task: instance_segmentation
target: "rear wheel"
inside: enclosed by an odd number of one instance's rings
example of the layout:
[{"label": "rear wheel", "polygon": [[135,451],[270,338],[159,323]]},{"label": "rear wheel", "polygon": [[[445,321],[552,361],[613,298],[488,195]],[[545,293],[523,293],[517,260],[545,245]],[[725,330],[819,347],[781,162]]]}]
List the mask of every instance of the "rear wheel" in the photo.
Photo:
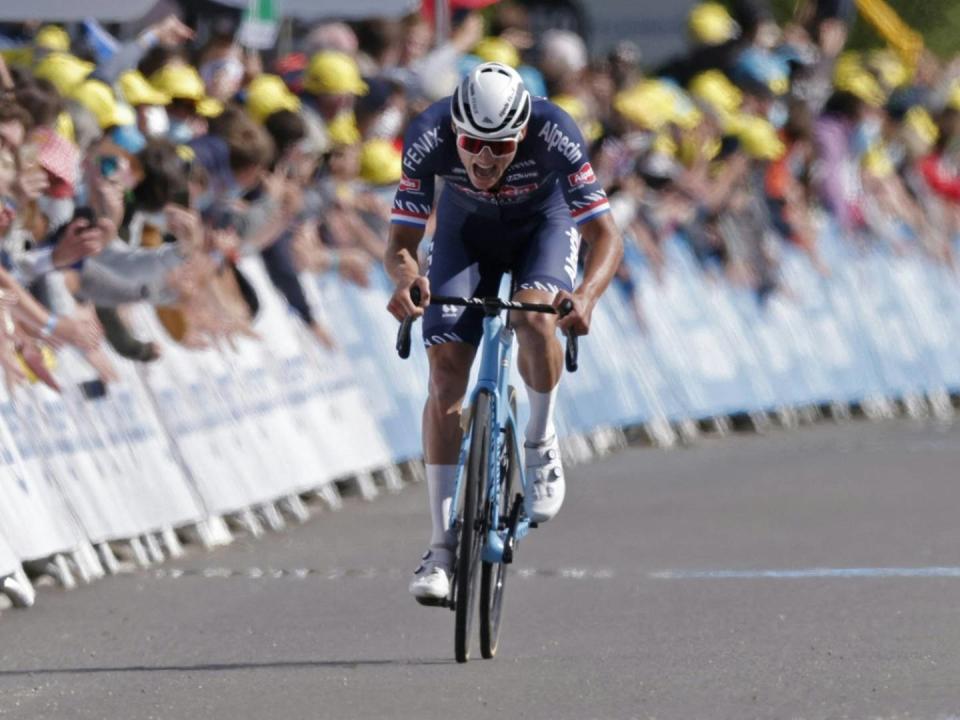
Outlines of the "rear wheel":
[{"label": "rear wheel", "polygon": [[[498,645],[504,588],[509,566],[505,562],[495,563],[483,562],[481,570],[480,601],[480,643],[482,657],[489,659],[495,656]],[[509,525],[511,514],[511,502],[515,502],[514,495],[519,485],[519,460],[516,442],[515,429],[507,428],[501,446],[498,468],[499,472],[499,490],[497,499],[498,521],[499,529],[506,529]],[[516,390],[511,386],[509,401],[516,419]],[[493,520],[493,508],[489,507],[486,526],[491,527]]]},{"label": "rear wheel", "polygon": [[471,415],[471,440],[463,486],[461,492],[460,534],[455,577],[455,654],[457,662],[466,662],[469,657],[470,634],[476,595],[476,576],[479,568],[483,536],[485,501],[488,473],[488,457],[490,445],[490,419],[491,405],[489,393],[481,392],[475,400]]}]

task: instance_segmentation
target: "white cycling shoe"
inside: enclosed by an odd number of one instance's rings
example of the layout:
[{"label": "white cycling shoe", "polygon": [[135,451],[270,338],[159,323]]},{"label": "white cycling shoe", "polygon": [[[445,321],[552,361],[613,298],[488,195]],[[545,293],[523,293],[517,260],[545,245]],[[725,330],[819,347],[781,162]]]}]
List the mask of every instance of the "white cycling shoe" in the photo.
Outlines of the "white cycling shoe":
[{"label": "white cycling shoe", "polygon": [[531,521],[539,523],[546,522],[555,516],[563,503],[565,495],[565,482],[560,455],[558,436],[554,435],[551,439],[533,446],[525,443],[525,461],[529,491],[526,497],[526,511]]},{"label": "white cycling shoe", "polygon": [[453,558],[453,552],[448,548],[441,546],[432,546],[422,557],[420,566],[416,570],[409,587],[410,592],[420,604],[431,606],[443,605],[450,593]]}]

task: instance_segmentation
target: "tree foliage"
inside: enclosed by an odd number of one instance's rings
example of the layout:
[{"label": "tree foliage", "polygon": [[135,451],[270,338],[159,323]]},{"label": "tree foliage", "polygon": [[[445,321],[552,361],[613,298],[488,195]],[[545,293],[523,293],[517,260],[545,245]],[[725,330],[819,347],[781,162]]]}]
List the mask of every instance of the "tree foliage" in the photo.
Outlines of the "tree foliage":
[{"label": "tree foliage", "polygon": [[[927,47],[943,57],[960,52],[960,3],[956,0],[886,0],[909,25],[923,34]],[[881,46],[884,42],[871,26],[860,17],[855,20],[850,37],[849,46],[856,49]],[[792,17],[799,0],[770,0],[778,20],[785,21]]]}]

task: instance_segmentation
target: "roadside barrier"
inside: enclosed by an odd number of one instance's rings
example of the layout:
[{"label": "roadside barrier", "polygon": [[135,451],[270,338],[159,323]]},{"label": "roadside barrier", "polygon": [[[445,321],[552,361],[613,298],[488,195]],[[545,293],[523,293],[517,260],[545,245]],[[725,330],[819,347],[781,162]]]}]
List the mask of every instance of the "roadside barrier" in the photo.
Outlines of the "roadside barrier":
[{"label": "roadside barrier", "polygon": [[[273,287],[259,258],[246,258],[240,266],[261,300],[254,338],[240,338],[224,347],[191,351],[169,340],[151,307],[134,305],[127,314],[135,333],[161,343],[162,359],[142,366],[110,355],[122,378],[101,395],[93,374],[76,354],[63,350],[56,372],[63,394],[36,383],[10,394],[0,386],[0,589],[17,606],[30,606],[36,597],[29,577],[46,574],[67,588],[118,571],[128,562],[143,567],[182,554],[182,538],[210,546],[229,542],[235,529],[258,535],[307,518],[304,499],[315,495],[336,509],[342,489],[350,487],[366,499],[420,477],[420,419],[427,378],[426,354],[416,345],[410,361],[400,361],[393,349],[397,325],[385,311],[391,285],[381,269],[374,271],[369,288],[357,288],[331,276],[303,278],[309,297],[335,329],[339,350],[321,350]],[[960,381],[960,281],[956,272],[917,253],[897,255],[880,248],[853,248],[824,223],[821,250],[830,274],[819,274],[803,253],[786,247],[781,258],[782,289],[764,301],[699,265],[682,237],[665,244],[666,264],[659,276],[638,254],[627,255],[635,291],[615,285],[596,309],[589,338],[581,344],[580,371],[563,379],[556,416],[567,461],[583,460],[621,445],[638,430],[653,444],[665,446],[742,422],[761,431],[774,422],[787,426],[826,413],[840,419],[858,411],[873,419],[903,412],[949,419]],[[519,392],[521,422],[525,422],[525,396]]]}]

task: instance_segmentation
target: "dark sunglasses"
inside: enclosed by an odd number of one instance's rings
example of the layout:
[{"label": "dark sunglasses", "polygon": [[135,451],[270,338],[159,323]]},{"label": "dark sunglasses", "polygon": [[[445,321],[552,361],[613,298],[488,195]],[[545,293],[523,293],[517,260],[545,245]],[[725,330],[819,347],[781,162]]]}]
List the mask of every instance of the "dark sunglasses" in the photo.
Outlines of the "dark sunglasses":
[{"label": "dark sunglasses", "polygon": [[492,154],[497,157],[503,157],[515,152],[518,146],[518,142],[516,138],[493,140],[481,139],[462,134],[457,134],[457,144],[459,148],[472,155],[477,155],[481,153],[484,147],[489,148]]}]

